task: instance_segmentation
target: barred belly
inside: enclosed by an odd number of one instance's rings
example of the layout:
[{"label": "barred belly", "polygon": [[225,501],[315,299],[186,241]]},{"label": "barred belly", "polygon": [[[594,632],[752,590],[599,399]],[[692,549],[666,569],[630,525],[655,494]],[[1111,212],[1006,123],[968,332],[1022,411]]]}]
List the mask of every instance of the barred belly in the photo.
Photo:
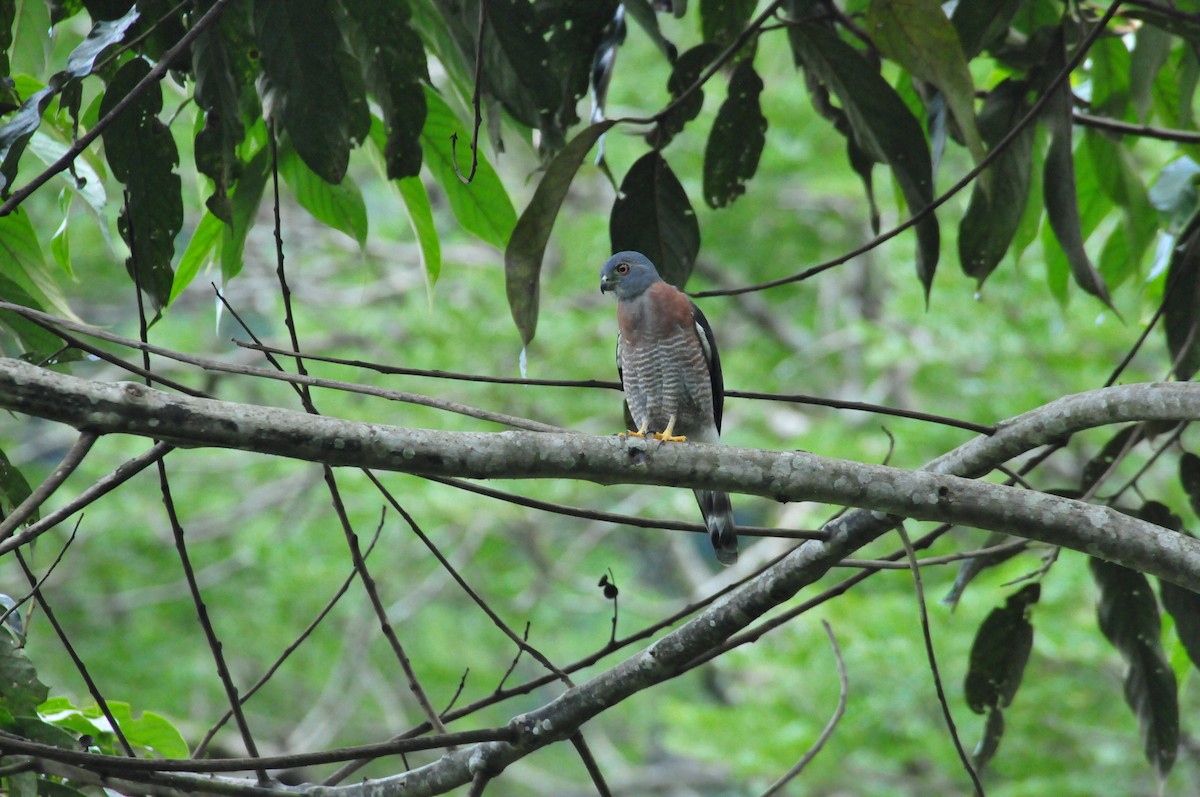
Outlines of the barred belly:
[{"label": "barred belly", "polygon": [[643,339],[624,342],[621,348],[621,364],[626,399],[635,423],[653,432],[663,432],[672,416],[676,418],[674,432],[699,441],[715,435],[711,381],[703,351],[693,329],[676,329],[651,343]]}]

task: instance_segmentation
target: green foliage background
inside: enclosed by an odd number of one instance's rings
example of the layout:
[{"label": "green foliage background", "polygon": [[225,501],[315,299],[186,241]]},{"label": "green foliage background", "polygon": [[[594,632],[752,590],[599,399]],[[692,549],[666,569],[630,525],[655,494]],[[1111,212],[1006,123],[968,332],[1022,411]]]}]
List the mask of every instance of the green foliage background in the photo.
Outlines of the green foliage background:
[{"label": "green foliage background", "polygon": [[[1161,298],[1165,275],[1147,252],[1107,277],[1116,313],[1069,284],[1065,257],[1039,217],[1025,223],[1026,250],[1009,256],[981,288],[952,261],[965,192],[940,210],[943,262],[928,297],[916,274],[912,232],[812,280],[759,293],[702,300],[722,347],[726,387],[866,401],[991,423],[1071,393],[1098,387],[1133,344]],[[707,794],[754,794],[795,761],[817,736],[837,702],[838,679],[819,619],[828,619],[841,644],[850,683],[848,714],[798,786],[805,794],[965,794],[967,782],[946,734],[924,656],[909,573],[884,572],[745,648],[607,712],[584,729],[611,783],[641,794],[658,774]],[[304,350],[406,367],[513,376],[523,347],[506,298],[502,245],[516,218],[502,207],[526,208],[541,174],[529,131],[508,120],[502,127],[506,152],[480,145],[498,180],[479,175],[484,199],[457,185],[426,129],[424,185],[440,247],[441,269],[430,268],[376,148],[351,152],[346,182],[333,191],[284,150],[280,227]],[[536,512],[411,477],[388,475],[387,486],[490,604],[557,664],[573,661],[607,642],[612,612],[595,582],[610,569],[620,589],[620,633],[654,622],[729,580],[713,567],[703,536],[627,528]],[[351,572],[346,548],[315,466],[200,449],[173,453],[167,464],[203,592],[238,684],[251,684]],[[224,698],[188,597],[152,470],[86,510],[75,541],[45,591],[106,697],[166,715],[193,745],[223,710]],[[663,151],[696,207],[703,242],[689,290],[746,285],[794,273],[859,245],[871,236],[869,207],[840,136],[815,112],[784,35],[764,35],[755,57],[770,132],[747,194],[720,211],[702,204],[705,144],[724,91],[721,78],[708,84],[703,112]],[[1124,665],[1095,627],[1096,591],[1083,556],[1067,552],[1043,579],[1032,656],[985,783],[992,795],[1155,793],[1157,777],[1143,759],[1137,721],[1119,696]],[[247,708],[262,752],[312,750],[381,740],[421,720],[358,586]],[[469,667],[460,704],[489,694],[515,652],[430,557],[403,522],[389,511],[369,562],[395,625],[435,706],[448,703]],[[542,268],[537,334],[526,349],[530,377],[612,380],[613,308],[596,291],[598,268],[611,251],[607,216],[615,187],[588,157],[566,196]],[[109,178],[107,199],[93,211],[59,178],[21,205],[67,307],[85,321],[136,338],[136,303],[116,225],[120,191]],[[970,436],[950,427],[805,405],[730,399],[724,442],[917,467]],[[243,336],[215,301],[210,279],[263,339],[286,345],[276,277],[269,176],[238,272],[218,258],[178,294],[150,332],[155,344],[234,362],[262,363],[228,339]],[[620,399],[614,391],[448,382],[309,363],[314,374],[434,395],[600,435],[620,430]],[[969,747],[982,731],[982,718],[968,712],[961,690],[974,630],[1041,561],[1028,552],[978,577],[954,612],[931,604],[934,637],[959,729]],[[676,519],[696,515],[688,491],[550,483],[494,485],[543,500]],[[639,27],[631,26],[611,82],[608,116],[645,116],[670,101],[662,56]],[[0,446],[33,485],[46,476],[72,439],[68,430],[25,418],[0,417]],[[327,390],[315,397],[322,413],[414,427],[495,429],[459,416]],[[1154,140],[1099,143],[1087,132],[1074,149],[1081,202],[1101,192],[1095,147],[1112,146],[1145,185],[1183,150]],[[515,766],[492,786],[496,794],[583,792],[587,776],[570,750],[559,746]],[[209,373],[156,359],[155,369],[231,400],[296,407],[286,385]],[[14,35],[11,74],[45,77],[86,34],[88,24],[75,17],[52,39]],[[26,649],[52,694],[89,702],[76,672],[36,610]],[[812,529],[829,516],[831,508],[735,498],[740,523]],[[1112,433],[1082,434],[1037,473],[1038,489],[1076,487],[1081,468]],[[200,233],[211,185],[183,158],[184,212],[174,263]],[[381,501],[360,473],[339,473],[355,530],[366,540],[379,523]],[[1170,460],[1161,460],[1139,479],[1139,489],[1197,525]],[[68,486],[85,485],[147,446],[141,440],[104,438]],[[1191,665],[1165,619],[1164,643],[1178,676],[1184,730],[1199,709]],[[605,136],[606,166],[619,179],[646,150],[645,140],[619,125]],[[1171,357],[1156,333],[1121,378],[1125,383],[1166,378]],[[180,152],[191,152],[185,88],[167,80],[164,114]],[[452,78],[433,70],[464,154],[471,114]],[[560,692],[551,686],[479,713],[470,726],[499,724]],[[501,238],[470,235],[461,203],[472,198],[498,214]],[[1186,736],[1180,762],[1166,782],[1167,794],[1199,789],[1191,736]],[[906,217],[903,198],[880,169],[874,187],[885,227]],[[1093,259],[1128,215],[1091,203]],[[970,154],[951,144],[936,174],[939,190],[971,167]],[[40,539],[31,561],[42,572],[68,536],[63,528]],[[673,41],[699,41],[695,14],[660,22]],[[786,549],[785,541],[745,541],[743,558],[760,562]],[[9,558],[0,561],[0,591],[18,597],[27,589]],[[927,569],[925,590],[935,599],[950,589],[954,568]],[[26,30],[49,28],[41,2],[16,3]],[[956,529],[933,552],[968,550],[984,535]],[[81,361],[71,371],[103,379],[130,378],[104,363]],[[1120,485],[1148,460],[1144,443],[1112,480]],[[992,85],[997,63],[980,58],[970,64],[977,83]],[[915,104],[911,82],[889,63],[882,74]],[[1096,85],[1098,60],[1073,80],[1077,92]],[[512,679],[541,675],[536,664],[521,658]],[[237,754],[237,735],[225,730],[217,750]],[[891,535],[861,556],[881,555],[898,547]],[[365,770],[376,777],[400,769],[389,759]],[[81,107],[93,106],[100,91],[85,82]],[[848,575],[839,569],[799,599]],[[40,168],[32,145],[21,175]],[[91,152],[86,161],[102,176],[107,166]]]}]

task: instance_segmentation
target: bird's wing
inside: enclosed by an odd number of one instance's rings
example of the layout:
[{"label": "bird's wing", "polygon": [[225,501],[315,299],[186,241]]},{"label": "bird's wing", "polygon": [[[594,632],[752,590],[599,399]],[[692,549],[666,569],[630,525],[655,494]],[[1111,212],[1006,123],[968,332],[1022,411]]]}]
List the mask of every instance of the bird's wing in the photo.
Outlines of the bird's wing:
[{"label": "bird's wing", "polygon": [[713,332],[709,323],[699,307],[692,303],[693,316],[695,323],[695,330],[703,351],[708,368],[711,382],[713,403],[713,415],[717,432],[721,431],[724,397],[723,378],[719,354]]}]

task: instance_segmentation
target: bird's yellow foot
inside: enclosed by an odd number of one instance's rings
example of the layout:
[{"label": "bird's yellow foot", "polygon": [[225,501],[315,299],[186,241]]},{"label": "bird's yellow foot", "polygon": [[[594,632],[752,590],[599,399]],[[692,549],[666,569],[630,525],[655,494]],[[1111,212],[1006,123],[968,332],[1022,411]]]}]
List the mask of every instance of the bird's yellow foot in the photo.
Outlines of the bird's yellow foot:
[{"label": "bird's yellow foot", "polygon": [[618,433],[617,437],[628,437],[645,438],[646,436],[645,432],[635,431],[627,431],[622,433]]},{"label": "bird's yellow foot", "polygon": [[674,434],[674,426],[677,419],[672,415],[669,419],[666,429],[662,432],[653,434],[653,438],[659,440],[666,442],[686,442],[686,436]]}]

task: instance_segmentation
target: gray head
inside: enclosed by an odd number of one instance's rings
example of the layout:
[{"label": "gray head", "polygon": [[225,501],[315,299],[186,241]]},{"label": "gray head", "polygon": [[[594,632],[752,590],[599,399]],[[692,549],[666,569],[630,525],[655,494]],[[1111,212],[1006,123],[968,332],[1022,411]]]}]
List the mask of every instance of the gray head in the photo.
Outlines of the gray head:
[{"label": "gray head", "polygon": [[645,255],[634,251],[623,251],[615,254],[605,263],[600,272],[602,293],[612,291],[616,293],[618,300],[631,300],[637,298],[651,285],[662,280],[654,266]]}]

